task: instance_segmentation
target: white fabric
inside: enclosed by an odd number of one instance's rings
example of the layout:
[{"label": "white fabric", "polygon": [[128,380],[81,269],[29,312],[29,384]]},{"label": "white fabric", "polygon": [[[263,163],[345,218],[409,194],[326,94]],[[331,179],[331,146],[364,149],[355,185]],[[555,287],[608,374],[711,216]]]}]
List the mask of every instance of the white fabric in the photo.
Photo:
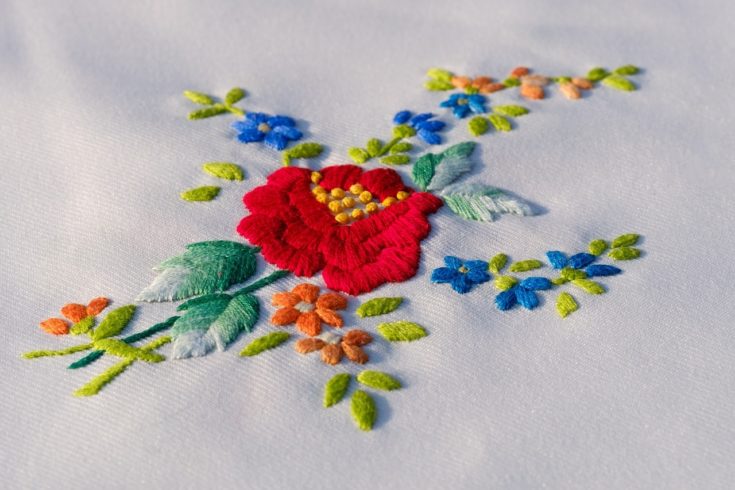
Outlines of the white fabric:
[{"label": "white fabric", "polygon": [[[73,1],[7,0],[0,2],[0,189],[3,328],[0,332],[0,485],[4,488],[727,488],[735,479],[735,388],[732,283],[733,202],[733,2],[414,1],[322,2]],[[423,91],[424,71],[431,66],[500,77],[520,63],[550,74],[583,73],[595,64],[614,68],[629,62],[646,68],[633,94],[600,88],[578,102],[554,94],[546,101],[523,103],[531,109],[512,132],[479,137],[481,162],[464,181],[482,180],[528,199],[544,211],[537,217],[503,216],[495,223],[466,223],[445,207],[433,218],[419,273],[411,282],[383,287],[369,295],[402,295],[409,299],[390,319],[409,319],[424,325],[431,335],[410,345],[369,345],[373,368],[397,374],[406,388],[377,398],[380,417],[369,435],[355,429],[345,402],[326,410],[321,405],[323,383],[338,370],[286,347],[249,360],[236,355],[252,336],[206,358],[132,367],[97,396],[79,400],[70,394],[111,363],[111,358],[75,372],[64,368],[76,357],[22,360],[21,352],[72,345],[76,339],[50,337],[36,326],[65,303],[107,294],[119,306],[133,299],[154,277],[151,267],[196,240],[239,239],[234,228],[244,213],[240,198],[280,165],[275,151],[233,141],[229,115],[191,123],[185,116],[193,106],[180,95],[187,88],[220,95],[236,84],[248,90],[243,108],[296,116],[308,139],[325,143],[330,151],[317,164],[346,162],[346,148],[390,134],[392,114],[401,109],[432,110],[451,122],[450,143],[469,139],[464,126],[437,107],[445,95]],[[576,294],[583,308],[561,321],[547,292],[538,310],[499,312],[492,305],[494,290],[487,284],[462,297],[428,279],[445,254],[487,259],[502,250],[519,259],[541,257],[548,248],[580,252],[590,239],[634,231],[643,234],[643,259],[623,264],[624,274],[603,280],[610,292],[599,297]],[[225,183],[220,197],[210,203],[186,203],[177,196],[181,190],[213,181],[199,167],[211,160],[236,161],[247,170],[244,183]],[[171,315],[174,305],[142,305],[135,328],[141,329]],[[258,293],[268,316],[270,293],[297,283],[291,278]],[[493,103],[519,102],[517,91],[490,97]],[[373,329],[379,320],[363,321],[350,313],[347,324]],[[255,333],[270,331],[263,319]]]}]

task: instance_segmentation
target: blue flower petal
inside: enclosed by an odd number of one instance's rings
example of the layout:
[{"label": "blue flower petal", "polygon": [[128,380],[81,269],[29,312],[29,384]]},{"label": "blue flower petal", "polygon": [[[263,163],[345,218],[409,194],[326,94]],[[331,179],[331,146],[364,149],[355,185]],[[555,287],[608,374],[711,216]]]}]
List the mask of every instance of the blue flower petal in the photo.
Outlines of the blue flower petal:
[{"label": "blue flower petal", "polygon": [[403,124],[407,122],[410,118],[411,116],[411,112],[407,110],[403,110],[395,114],[393,118],[393,123],[396,124]]},{"label": "blue flower petal", "polygon": [[240,132],[237,136],[238,140],[244,143],[258,142],[263,140],[266,134],[256,129],[248,129]]},{"label": "blue flower petal", "polygon": [[232,128],[239,132],[257,129],[258,124],[252,121],[248,120],[243,120],[241,121],[236,121],[231,124]]},{"label": "blue flower petal", "polygon": [[557,251],[547,251],[546,255],[550,263],[554,269],[560,269],[564,268],[567,264],[567,260],[566,256],[563,252]]},{"label": "blue flower petal", "polygon": [[475,284],[481,284],[486,282],[490,280],[491,278],[490,274],[486,270],[474,269],[470,269],[466,274],[467,278]]},{"label": "blue flower petal", "polygon": [[608,265],[593,264],[588,266],[585,270],[586,274],[590,277],[603,276],[609,276],[618,274],[622,272],[622,270],[614,266]]},{"label": "blue flower petal", "polygon": [[283,135],[285,137],[289,140],[299,140],[303,136],[301,132],[297,129],[293,127],[283,126],[279,126],[275,128],[274,127],[273,132]]},{"label": "blue flower petal", "polygon": [[278,115],[272,117],[267,120],[267,124],[272,128],[284,126],[289,127],[294,127],[296,123],[291,117]]},{"label": "blue flower petal", "polygon": [[441,136],[433,132],[423,129],[419,129],[417,134],[421,140],[430,145],[436,145],[441,143]]},{"label": "blue flower petal", "polygon": [[462,273],[453,268],[442,267],[433,270],[431,277],[431,281],[435,283],[445,283],[450,282],[458,275]]},{"label": "blue flower petal", "polygon": [[461,119],[466,117],[470,112],[470,108],[466,105],[458,105],[453,108],[453,113],[456,118]]},{"label": "blue flower petal", "polygon": [[543,277],[529,277],[520,282],[521,287],[531,291],[541,290],[545,290],[549,289],[553,286],[552,282],[548,279]]},{"label": "blue flower petal", "polygon": [[593,262],[597,259],[597,256],[587,253],[579,253],[570,257],[568,263],[569,266],[575,269],[580,269],[585,267]]},{"label": "blue flower petal", "polygon": [[439,105],[440,107],[449,108],[453,107],[456,105],[456,101],[454,101],[451,98],[441,102]]},{"label": "blue flower petal", "polygon": [[[468,106],[471,111],[477,114],[483,114],[486,112],[485,105],[485,98],[481,96],[476,96],[472,95],[474,96],[470,96]],[[476,97],[480,97],[479,99]]]},{"label": "blue flower petal", "polygon": [[431,121],[426,121],[418,123],[415,127],[418,129],[424,129],[428,131],[434,132],[442,130],[445,127],[446,123],[442,121],[438,120],[429,120]]},{"label": "blue flower petal", "polygon": [[284,150],[288,143],[288,140],[286,136],[276,131],[271,131],[265,136],[264,143],[268,146],[279,151]]},{"label": "blue flower petal", "polygon": [[519,304],[526,308],[530,310],[533,309],[539,305],[539,300],[537,294],[532,291],[526,289],[522,287],[517,287],[516,294],[516,298]]},{"label": "blue flower petal", "polygon": [[469,260],[464,262],[465,267],[471,270],[476,270],[487,271],[489,266],[488,262],[480,260]]},{"label": "blue flower petal", "polygon": [[247,120],[251,121],[257,125],[267,121],[271,116],[267,114],[263,113],[254,112],[250,112],[246,114],[246,116]]},{"label": "blue flower petal", "polygon": [[505,311],[511,308],[516,302],[516,289],[515,287],[500,293],[496,296],[494,301],[497,308],[502,311]]},{"label": "blue flower petal", "polygon": [[453,256],[445,256],[444,259],[445,265],[450,268],[454,269],[458,269],[463,266],[463,260],[457,257]]},{"label": "blue flower petal", "polygon": [[452,288],[457,292],[461,294],[464,294],[470,291],[474,285],[472,281],[468,278],[466,274],[459,274],[452,280],[451,284]]},{"label": "blue flower petal", "polygon": [[411,119],[409,124],[413,127],[417,127],[418,125],[427,121],[433,117],[434,117],[434,114],[430,113],[422,113],[417,115],[412,118]]}]

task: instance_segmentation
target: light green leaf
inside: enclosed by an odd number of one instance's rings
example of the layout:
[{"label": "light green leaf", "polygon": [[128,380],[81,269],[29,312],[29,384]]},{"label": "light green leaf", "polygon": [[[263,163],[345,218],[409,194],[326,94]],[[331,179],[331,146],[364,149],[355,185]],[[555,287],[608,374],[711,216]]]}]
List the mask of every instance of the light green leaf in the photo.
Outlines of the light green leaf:
[{"label": "light green leaf", "polygon": [[512,126],[509,120],[505,117],[501,115],[496,114],[492,114],[488,116],[490,122],[497,131],[507,132],[512,130]]},{"label": "light green leaf", "polygon": [[618,75],[634,75],[638,73],[639,73],[640,69],[637,67],[633,65],[625,65],[620,67],[619,67],[614,70],[614,73]]},{"label": "light green leaf", "polygon": [[226,105],[230,106],[242,100],[245,96],[245,91],[239,87],[235,87],[230,90],[226,95],[224,101]]},{"label": "light green leaf", "polygon": [[521,85],[521,82],[519,78],[515,77],[510,77],[505,79],[502,83],[507,87],[516,87]]},{"label": "light green leaf", "polygon": [[160,273],[151,284],[138,295],[136,301],[168,301],[185,299],[193,296],[223,291],[236,284],[243,282],[252,276],[256,267],[256,254],[260,250],[237,242],[227,241],[210,241],[189,244],[185,253],[168,259],[153,269]]},{"label": "light green leaf", "polygon": [[499,274],[502,269],[504,268],[507,263],[508,258],[507,254],[499,253],[492,258],[489,263],[489,268],[488,266],[489,271],[495,274]]},{"label": "light green leaf", "polygon": [[240,356],[245,356],[249,357],[257,355],[265,351],[278,347],[289,339],[290,335],[288,332],[279,331],[281,332],[274,332],[258,338],[253,341],[240,352]]},{"label": "light green leaf", "polygon": [[374,298],[364,303],[359,307],[357,308],[356,313],[362,318],[383,315],[391,312],[397,309],[403,302],[403,297],[380,297],[378,298]]},{"label": "light green leaf", "polygon": [[396,154],[383,157],[380,160],[381,163],[389,165],[403,165],[409,163],[410,159],[409,155],[401,154]]},{"label": "light green leaf", "polygon": [[600,284],[596,282],[589,279],[575,279],[571,281],[573,284],[590,294],[597,295],[605,293],[604,287]]},{"label": "light green leaf", "polygon": [[483,116],[476,116],[469,120],[468,125],[469,132],[474,136],[479,136],[484,134],[488,131],[489,127],[489,122],[487,118]]},{"label": "light green leaf", "polygon": [[181,199],[192,202],[210,201],[217,197],[221,189],[219,186],[202,186],[195,188],[189,189],[180,193]]},{"label": "light green leaf", "polygon": [[509,276],[500,275],[495,277],[493,281],[494,287],[499,290],[504,291],[508,290],[515,286],[519,282],[515,277]]},{"label": "light green leaf", "polygon": [[633,233],[621,235],[615,238],[612,243],[612,248],[625,247],[629,247],[637,244],[640,237],[640,235]]},{"label": "light green leaf", "polygon": [[87,316],[75,324],[71,327],[70,332],[72,335],[76,335],[85,334],[89,332],[95,325],[95,316]]},{"label": "light green leaf", "polygon": [[640,257],[641,251],[638,249],[631,247],[621,247],[611,250],[608,254],[609,257],[615,260],[631,260],[636,259]]},{"label": "light green leaf", "polygon": [[519,117],[529,113],[528,109],[522,106],[516,105],[504,105],[502,106],[496,106],[492,108],[493,112],[504,116],[515,117]]},{"label": "light green leaf", "polygon": [[414,128],[406,124],[395,125],[392,132],[395,138],[408,138],[413,136],[417,133]]},{"label": "light green leaf", "polygon": [[533,214],[531,207],[521,199],[509,195],[499,189],[479,183],[460,183],[447,187],[442,191],[441,196],[452,212],[467,220],[482,221],[493,221],[502,214],[513,214],[521,216],[529,216]]},{"label": "light green leaf", "polygon": [[342,400],[347,392],[351,378],[350,374],[346,373],[341,373],[334,376],[326,383],[324,393],[324,399],[323,403],[325,408],[329,408]]},{"label": "light green leaf", "polygon": [[323,151],[323,145],[316,142],[305,142],[296,145],[293,147],[283,152],[283,162],[285,166],[289,165],[292,159],[308,159],[318,157]]},{"label": "light green leaf", "polygon": [[369,394],[361,390],[357,390],[352,396],[351,401],[351,413],[356,424],[362,431],[370,431],[372,428],[377,417],[377,409],[374,401]]},{"label": "light green leaf", "polygon": [[619,75],[610,75],[602,80],[602,84],[615,89],[623,91],[632,91],[636,90],[636,87],[631,81],[624,77]]},{"label": "light green leaf", "polygon": [[590,253],[597,256],[601,255],[608,247],[608,245],[606,241],[602,239],[596,239],[591,242],[590,243],[588,248]]},{"label": "light green leaf", "polygon": [[93,332],[91,335],[92,340],[95,341],[103,339],[117,335],[125,328],[132,318],[136,309],[136,305],[126,305],[111,311]]},{"label": "light green leaf", "polygon": [[584,279],[588,276],[583,270],[575,269],[568,267],[564,267],[560,272],[560,276],[566,281],[572,281],[578,279]]},{"label": "light green leaf", "polygon": [[348,149],[348,154],[351,159],[356,163],[361,164],[367,162],[371,158],[367,151],[361,148],[356,147],[352,147]]},{"label": "light green leaf", "polygon": [[476,146],[476,143],[472,141],[466,141],[454,145],[450,147],[443,151],[440,155],[442,159],[450,157],[469,157],[473,152]]},{"label": "light green leaf", "polygon": [[116,339],[106,338],[94,342],[95,349],[104,351],[108,354],[130,360],[139,360],[151,363],[156,363],[165,360],[165,357],[157,353],[143,349],[134,347],[123,341]]},{"label": "light green leaf", "polygon": [[236,181],[242,181],[244,177],[243,171],[241,167],[233,163],[225,162],[210,162],[202,165],[203,171],[215,177],[227,180]]},{"label": "light green leaf", "polygon": [[209,95],[199,92],[187,90],[182,93],[186,98],[195,103],[202,105],[212,105],[216,102]]},{"label": "light green leaf", "polygon": [[389,151],[391,154],[404,153],[410,151],[413,147],[414,146],[410,143],[406,142],[400,142],[395,144],[391,147]]},{"label": "light green leaf", "polygon": [[455,89],[451,82],[436,80],[431,80],[427,80],[424,84],[425,88],[431,91],[443,91]]},{"label": "light green leaf", "polygon": [[544,265],[542,262],[536,259],[529,259],[527,260],[519,261],[512,264],[509,269],[512,272],[524,272],[540,268]]},{"label": "light green leaf", "polygon": [[222,114],[228,111],[227,107],[222,104],[215,104],[215,105],[205,108],[199,110],[193,111],[188,114],[188,119],[192,120],[196,120],[203,119],[211,117]]},{"label": "light green leaf", "polygon": [[366,146],[366,150],[370,157],[374,157],[379,155],[382,149],[382,142],[376,138],[372,138],[367,141]]},{"label": "light green leaf", "polygon": [[401,383],[395,378],[386,373],[378,371],[366,370],[358,374],[357,379],[358,382],[366,386],[376,389],[387,391],[391,391],[399,389],[402,387]]},{"label": "light green leaf", "polygon": [[407,321],[398,321],[396,322],[379,324],[377,329],[381,336],[392,342],[403,341],[414,341],[424,337],[427,335],[426,330],[418,324]]},{"label": "light green leaf", "polygon": [[592,82],[597,82],[603,79],[609,75],[609,72],[605,69],[601,67],[595,67],[589,71],[586,78]]},{"label": "light green leaf", "polygon": [[566,292],[562,292],[558,297],[556,303],[556,307],[557,311],[562,318],[564,318],[579,308],[579,306],[573,297],[573,296]]},{"label": "light green leaf", "polygon": [[426,74],[430,79],[447,82],[451,82],[452,76],[453,78],[453,73],[447,70],[439,68],[433,67],[428,70]]}]

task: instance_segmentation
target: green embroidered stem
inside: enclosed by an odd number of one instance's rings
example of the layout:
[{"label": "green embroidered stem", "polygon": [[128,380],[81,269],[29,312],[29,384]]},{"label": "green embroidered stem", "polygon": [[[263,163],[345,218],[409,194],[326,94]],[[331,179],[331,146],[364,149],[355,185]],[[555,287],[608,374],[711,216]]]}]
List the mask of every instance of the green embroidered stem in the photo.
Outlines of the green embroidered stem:
[{"label": "green embroidered stem", "polygon": [[384,155],[389,152],[390,149],[392,148],[404,138],[402,137],[395,137],[390,141],[374,156],[379,157],[380,157]]},{"label": "green embroidered stem", "polygon": [[91,349],[93,346],[92,342],[88,344],[83,344],[71,347],[66,349],[60,350],[47,350],[33,351],[22,354],[22,358],[29,359],[44,357],[64,356]]},{"label": "green embroidered stem", "polygon": [[251,293],[271,284],[290,274],[290,272],[285,270],[279,270],[243,288],[236,292],[233,296],[237,296]]}]

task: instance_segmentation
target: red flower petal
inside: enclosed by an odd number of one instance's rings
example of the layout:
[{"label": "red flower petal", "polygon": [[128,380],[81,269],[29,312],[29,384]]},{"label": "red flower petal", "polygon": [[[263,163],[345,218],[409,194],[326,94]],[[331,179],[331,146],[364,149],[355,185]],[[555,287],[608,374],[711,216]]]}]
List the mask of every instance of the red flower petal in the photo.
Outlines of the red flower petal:
[{"label": "red flower petal", "polygon": [[355,165],[337,165],[333,166],[327,167],[320,171],[322,178],[319,185],[327,190],[334,188],[348,189],[352,185],[362,181],[361,177],[363,174],[363,169]]},{"label": "red flower petal", "polygon": [[381,201],[388,197],[395,197],[399,191],[403,191],[407,189],[398,173],[390,169],[378,168],[364,173],[360,179],[360,181],[366,189],[370,191],[373,195],[378,197]]}]

